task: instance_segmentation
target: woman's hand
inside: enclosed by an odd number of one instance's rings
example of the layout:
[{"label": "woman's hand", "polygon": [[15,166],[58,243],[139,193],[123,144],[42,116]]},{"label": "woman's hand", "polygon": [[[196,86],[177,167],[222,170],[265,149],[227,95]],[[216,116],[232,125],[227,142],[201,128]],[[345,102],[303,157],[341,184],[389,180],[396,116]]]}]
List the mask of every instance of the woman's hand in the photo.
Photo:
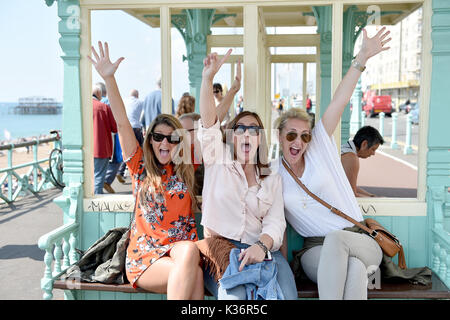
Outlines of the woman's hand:
[{"label": "woman's hand", "polygon": [[370,38],[368,37],[366,29],[363,29],[363,40],[361,48],[357,56],[366,61],[360,61],[365,63],[368,59],[383,51],[390,49],[390,47],[384,47],[392,38],[385,39],[390,33],[390,31],[385,32],[386,27],[382,27],[374,37]]},{"label": "woman's hand", "polygon": [[242,271],[246,264],[247,265],[248,265],[256,263],[263,262],[265,257],[265,253],[259,245],[255,244],[246,249],[240,253],[239,257],[239,261],[242,261],[239,268],[239,271]]},{"label": "woman's hand", "polygon": [[230,55],[233,49],[229,49],[223,58],[219,60],[217,56],[217,53],[212,53],[206,56],[204,60],[204,66],[202,74],[203,79],[212,81],[217,72],[218,72],[223,64],[228,58]]},{"label": "woman's hand", "polygon": [[241,62],[239,58],[237,65],[236,71],[236,75],[234,80],[230,88],[230,91],[234,92],[235,94],[240,90],[241,86]]},{"label": "woman's hand", "polygon": [[124,59],[124,57],[119,58],[115,63],[111,63],[109,56],[109,49],[108,44],[106,41],[104,50],[101,40],[98,43],[100,55],[98,55],[94,47],[92,45],[92,52],[94,56],[95,60],[89,56],[88,57],[101,77],[105,79],[114,75],[119,65]]}]

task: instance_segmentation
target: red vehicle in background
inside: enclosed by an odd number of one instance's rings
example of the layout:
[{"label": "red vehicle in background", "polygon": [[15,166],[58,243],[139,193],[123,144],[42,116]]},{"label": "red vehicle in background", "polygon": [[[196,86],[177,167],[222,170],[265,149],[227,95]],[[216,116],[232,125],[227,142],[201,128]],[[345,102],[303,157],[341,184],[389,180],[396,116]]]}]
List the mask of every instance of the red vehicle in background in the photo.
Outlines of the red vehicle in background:
[{"label": "red vehicle in background", "polygon": [[367,116],[373,117],[379,113],[384,112],[387,116],[391,116],[394,111],[392,107],[392,100],[390,95],[376,95],[374,91],[369,90],[364,93],[362,100],[363,110]]}]

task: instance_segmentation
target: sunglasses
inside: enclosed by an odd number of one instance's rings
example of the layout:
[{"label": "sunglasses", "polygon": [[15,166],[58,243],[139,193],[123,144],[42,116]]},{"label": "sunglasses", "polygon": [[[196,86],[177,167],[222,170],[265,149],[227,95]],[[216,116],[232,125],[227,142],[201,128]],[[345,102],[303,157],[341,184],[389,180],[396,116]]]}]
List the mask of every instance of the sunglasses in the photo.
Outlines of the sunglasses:
[{"label": "sunglasses", "polygon": [[249,133],[252,136],[258,136],[259,134],[259,130],[262,128],[258,126],[248,126],[240,124],[234,126],[233,129],[236,135],[240,135],[244,134],[247,129]]},{"label": "sunglasses", "polygon": [[[312,137],[311,133],[307,132],[303,132],[300,136],[301,140],[305,143],[309,143],[311,141]],[[294,131],[293,131],[286,133],[286,139],[290,142],[294,141],[298,137],[298,133]]]},{"label": "sunglasses", "polygon": [[178,144],[180,143],[182,139],[180,136],[176,135],[165,135],[158,133],[153,132],[151,135],[154,141],[158,142],[162,142],[165,137],[169,143],[172,144]]},{"label": "sunglasses", "polygon": [[220,92],[221,91],[216,90],[212,92],[215,94],[216,94]]}]

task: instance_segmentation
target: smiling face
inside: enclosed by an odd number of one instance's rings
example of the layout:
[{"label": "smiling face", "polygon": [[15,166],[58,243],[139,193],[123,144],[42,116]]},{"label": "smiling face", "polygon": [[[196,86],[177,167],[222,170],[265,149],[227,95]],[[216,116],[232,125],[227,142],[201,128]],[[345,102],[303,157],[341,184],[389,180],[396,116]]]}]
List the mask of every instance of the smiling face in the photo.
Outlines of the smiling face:
[{"label": "smiling face", "polygon": [[[165,165],[171,162],[175,151],[176,151],[177,144],[172,144],[165,138],[161,141],[155,141],[155,139],[152,135],[150,142],[152,146],[153,151],[156,157],[160,164]],[[165,124],[159,124],[154,128],[152,132],[157,134],[161,134],[167,136],[176,135],[175,130],[171,127]]]},{"label": "smiling face", "polygon": [[[307,148],[308,143],[304,142],[301,137],[302,134],[307,133],[311,133],[310,125],[308,121],[307,121],[294,118],[286,120],[286,124],[283,128],[279,133],[279,139],[281,146],[282,153],[287,162],[291,165],[297,164],[302,158]],[[290,141],[286,136],[292,133],[296,133],[297,136],[294,140]]]},{"label": "smiling face", "polygon": [[[260,141],[260,133],[257,135],[253,135],[250,133],[255,132],[254,129],[248,129],[243,132],[239,129],[233,131],[234,151],[236,155],[238,161],[242,164],[247,163],[256,164],[256,153],[257,153]],[[246,115],[238,120],[235,126],[236,129],[239,125],[248,126],[253,126],[258,127],[260,126],[256,118],[250,115]]]}]

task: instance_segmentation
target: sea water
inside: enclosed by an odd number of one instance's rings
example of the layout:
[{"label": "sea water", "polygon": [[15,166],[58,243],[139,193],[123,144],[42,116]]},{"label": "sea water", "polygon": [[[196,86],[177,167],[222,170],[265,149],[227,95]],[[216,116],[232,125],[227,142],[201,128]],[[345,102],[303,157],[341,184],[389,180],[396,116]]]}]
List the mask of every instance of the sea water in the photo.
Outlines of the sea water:
[{"label": "sea water", "polygon": [[8,132],[12,141],[21,138],[34,137],[38,137],[41,135],[49,135],[51,130],[62,130],[62,114],[52,115],[28,115],[10,114],[9,111],[10,107],[14,107],[18,103],[4,103],[0,102],[0,141],[7,140]]}]

